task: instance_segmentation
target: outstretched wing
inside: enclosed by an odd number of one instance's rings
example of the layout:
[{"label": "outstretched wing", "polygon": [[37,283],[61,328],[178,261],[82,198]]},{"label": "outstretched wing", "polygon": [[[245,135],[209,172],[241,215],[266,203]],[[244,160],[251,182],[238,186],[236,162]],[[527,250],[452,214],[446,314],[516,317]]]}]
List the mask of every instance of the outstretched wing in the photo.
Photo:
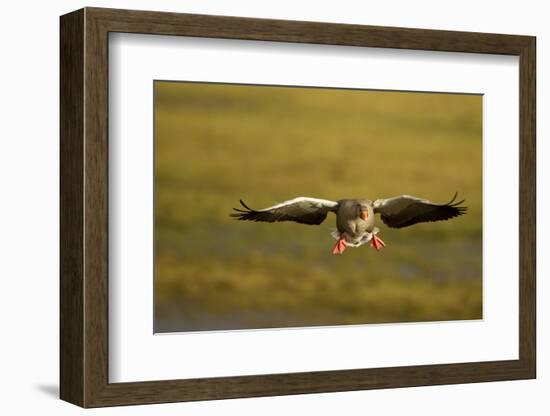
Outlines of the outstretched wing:
[{"label": "outstretched wing", "polygon": [[382,221],[390,227],[396,228],[400,228],[416,224],[422,222],[430,222],[446,220],[462,215],[467,212],[467,207],[461,205],[465,200],[456,201],[457,193],[447,204],[435,204],[427,200],[411,196],[405,195],[395,197],[387,199],[379,199],[375,201],[373,205],[375,213],[380,213]]},{"label": "outstretched wing", "polygon": [[264,209],[258,210],[250,209],[241,199],[240,202],[245,209],[232,208],[237,212],[229,215],[239,220],[267,222],[292,221],[304,224],[315,225],[321,224],[327,216],[328,212],[336,209],[339,203],[328,200],[304,197],[298,197]]}]

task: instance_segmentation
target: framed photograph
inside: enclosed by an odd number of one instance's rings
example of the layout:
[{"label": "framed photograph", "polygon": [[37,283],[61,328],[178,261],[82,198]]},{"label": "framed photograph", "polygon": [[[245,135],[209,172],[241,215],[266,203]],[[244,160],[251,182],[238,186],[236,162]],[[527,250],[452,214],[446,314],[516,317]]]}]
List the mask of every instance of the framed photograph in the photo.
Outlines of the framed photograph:
[{"label": "framed photograph", "polygon": [[61,213],[60,398],[83,407],[92,407],[525,379],[536,377],[535,290],[535,37],[527,36],[444,31],[92,8],[86,8],[61,16]]}]

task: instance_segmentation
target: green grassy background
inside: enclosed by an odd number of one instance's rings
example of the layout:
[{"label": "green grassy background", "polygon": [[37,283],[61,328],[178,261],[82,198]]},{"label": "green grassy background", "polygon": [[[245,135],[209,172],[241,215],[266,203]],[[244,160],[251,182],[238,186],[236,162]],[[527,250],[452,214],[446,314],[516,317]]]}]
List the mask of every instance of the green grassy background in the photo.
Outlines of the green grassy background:
[{"label": "green grassy background", "polygon": [[[482,97],[470,95],[415,93],[166,82],[155,82],[156,209],[155,318],[157,332],[199,330],[355,324],[390,322],[478,319],[482,317]],[[319,227],[290,223],[271,224],[239,222],[228,216],[241,197],[253,208],[262,208],[300,195],[336,200],[349,197],[384,198],[406,193],[446,203],[456,190],[467,201],[468,214],[452,221],[422,224],[399,230],[388,228],[379,221],[380,235],[388,246],[379,253],[367,246],[347,250],[341,257],[330,254],[334,241],[329,232],[336,226],[333,213]]]}]

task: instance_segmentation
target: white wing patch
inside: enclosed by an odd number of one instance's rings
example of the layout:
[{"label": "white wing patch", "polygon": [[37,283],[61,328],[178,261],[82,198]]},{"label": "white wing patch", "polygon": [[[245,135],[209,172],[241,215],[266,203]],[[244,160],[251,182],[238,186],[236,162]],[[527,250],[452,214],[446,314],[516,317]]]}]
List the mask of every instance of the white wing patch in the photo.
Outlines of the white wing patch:
[{"label": "white wing patch", "polygon": [[296,197],[298,198],[291,199],[270,207],[259,210],[257,211],[268,211],[279,208],[295,204],[299,204],[302,209],[306,209],[311,211],[315,211],[319,208],[327,208],[331,209],[337,206],[338,204],[337,202],[328,200],[308,197]]},{"label": "white wing patch", "polygon": [[383,211],[388,214],[397,212],[401,210],[414,203],[431,203],[428,200],[408,195],[403,195],[385,199],[378,199],[374,201],[373,206],[375,211]]}]

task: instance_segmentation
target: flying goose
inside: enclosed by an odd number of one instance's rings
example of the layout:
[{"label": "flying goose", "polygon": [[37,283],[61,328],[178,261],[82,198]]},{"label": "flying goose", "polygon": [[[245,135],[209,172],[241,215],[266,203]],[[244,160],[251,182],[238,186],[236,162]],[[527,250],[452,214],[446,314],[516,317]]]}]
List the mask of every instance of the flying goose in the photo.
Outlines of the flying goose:
[{"label": "flying goose", "polygon": [[382,220],[388,227],[399,228],[410,226],[422,222],[431,222],[451,219],[466,213],[468,207],[460,206],[465,200],[456,201],[457,193],[447,204],[436,204],[424,199],[407,195],[403,195],[385,199],[378,199],[373,201],[368,199],[344,199],[336,201],[306,197],[299,197],[259,210],[254,210],[240,200],[243,209],[232,208],[237,212],[229,214],[238,220],[266,222],[292,221],[303,224],[318,225],[325,220],[329,212],[335,213],[337,229],[331,233],[337,241],[333,249],[333,254],[342,254],[347,247],[358,247],[369,242],[374,249],[380,250],[386,245],[377,235],[379,230],[375,225],[374,214],[380,214]]}]

